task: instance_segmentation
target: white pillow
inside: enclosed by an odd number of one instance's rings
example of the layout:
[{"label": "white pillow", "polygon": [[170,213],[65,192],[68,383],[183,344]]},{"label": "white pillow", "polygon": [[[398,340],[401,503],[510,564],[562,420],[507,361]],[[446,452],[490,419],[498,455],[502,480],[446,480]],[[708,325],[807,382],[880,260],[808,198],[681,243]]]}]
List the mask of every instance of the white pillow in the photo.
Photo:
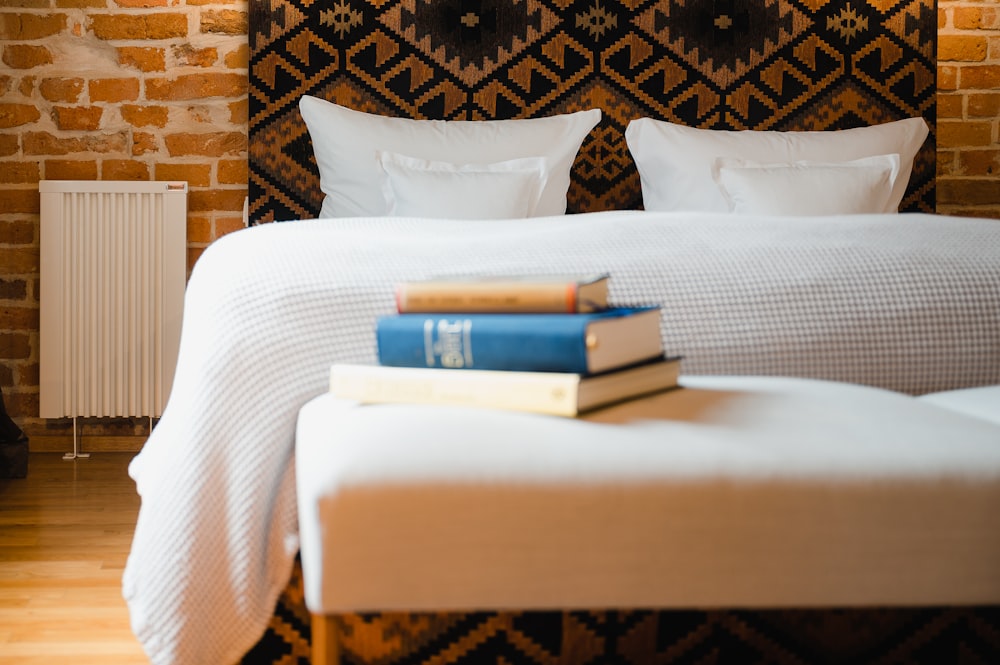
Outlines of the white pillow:
[{"label": "white pillow", "polygon": [[664,121],[647,118],[633,120],[626,129],[627,145],[639,172],[645,210],[667,211],[688,210],[725,212],[729,207],[712,177],[712,164],[717,158],[726,157],[755,160],[762,163],[801,161],[838,162],[894,153],[900,155],[900,171],[885,209],[897,212],[909,181],[914,158],[929,132],[926,121],[917,117],[877,125],[843,130],[813,131],[708,130],[688,127]]},{"label": "white pillow", "polygon": [[486,164],[453,164],[449,162],[426,160],[384,151],[376,151],[376,160],[382,180],[382,188],[389,215],[444,218],[481,219],[521,218],[533,216],[545,181],[545,159],[538,157],[524,158]]},{"label": "white pillow", "polygon": [[713,168],[713,175],[732,212],[743,214],[802,215],[837,215],[894,212],[889,204],[900,167],[899,155],[892,154],[841,162],[820,162],[800,161],[788,163],[763,164],[728,158],[717,159]]},{"label": "white pillow", "polygon": [[389,151],[424,159],[454,163],[491,163],[527,157],[545,157],[546,177],[534,215],[564,215],[572,165],[583,140],[601,118],[601,111],[596,109],[535,119],[471,121],[416,120],[383,116],[356,111],[312,96],[303,96],[298,105],[310,135],[325,197],[320,215],[324,217],[373,216],[388,214],[374,155],[375,150]]}]

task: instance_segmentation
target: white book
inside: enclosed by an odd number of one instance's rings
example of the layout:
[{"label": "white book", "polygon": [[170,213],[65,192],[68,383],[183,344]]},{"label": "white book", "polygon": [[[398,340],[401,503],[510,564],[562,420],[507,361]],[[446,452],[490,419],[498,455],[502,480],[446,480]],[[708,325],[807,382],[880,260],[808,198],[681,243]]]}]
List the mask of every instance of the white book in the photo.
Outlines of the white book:
[{"label": "white book", "polygon": [[400,367],[376,365],[333,364],[330,375],[330,391],[337,396],[366,403],[398,403],[459,405],[533,412],[565,416],[574,416],[593,409],[640,396],[676,387],[680,371],[680,357],[664,358],[594,375],[557,372],[537,372]]}]

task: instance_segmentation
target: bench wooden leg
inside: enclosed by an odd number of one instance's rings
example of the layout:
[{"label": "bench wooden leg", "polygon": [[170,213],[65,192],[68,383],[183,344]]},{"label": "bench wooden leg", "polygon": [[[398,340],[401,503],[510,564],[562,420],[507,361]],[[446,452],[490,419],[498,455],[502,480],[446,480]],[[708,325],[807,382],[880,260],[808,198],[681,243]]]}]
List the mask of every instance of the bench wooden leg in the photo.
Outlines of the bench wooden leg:
[{"label": "bench wooden leg", "polygon": [[337,637],[337,630],[333,615],[321,615],[313,614],[311,621],[312,637],[311,641],[312,657],[312,665],[339,665],[339,645]]}]

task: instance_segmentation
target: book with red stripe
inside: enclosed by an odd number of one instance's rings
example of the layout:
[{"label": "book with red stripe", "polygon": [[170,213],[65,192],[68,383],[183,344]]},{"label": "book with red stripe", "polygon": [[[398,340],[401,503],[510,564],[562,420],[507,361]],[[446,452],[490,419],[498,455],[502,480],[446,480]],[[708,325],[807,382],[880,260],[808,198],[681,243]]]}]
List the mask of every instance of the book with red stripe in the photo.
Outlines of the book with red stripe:
[{"label": "book with red stripe", "polygon": [[379,363],[387,366],[442,368],[460,370],[474,369],[580,373],[586,375],[626,366],[663,355],[659,307],[613,307],[598,312],[567,314],[403,314],[378,318],[376,328]]},{"label": "book with red stripe", "polygon": [[486,312],[542,312],[563,313],[588,312],[606,308],[608,300],[608,274],[598,273],[583,275],[514,275],[458,276],[403,282],[396,287],[396,303],[398,313],[431,312],[461,312],[465,313]]}]

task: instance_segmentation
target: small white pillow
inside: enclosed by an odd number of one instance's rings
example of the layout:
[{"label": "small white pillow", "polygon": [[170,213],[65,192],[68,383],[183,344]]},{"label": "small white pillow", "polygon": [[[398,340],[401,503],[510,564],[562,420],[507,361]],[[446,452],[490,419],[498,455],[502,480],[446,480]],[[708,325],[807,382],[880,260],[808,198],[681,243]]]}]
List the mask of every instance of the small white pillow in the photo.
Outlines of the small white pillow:
[{"label": "small white pillow", "polygon": [[320,185],[325,195],[320,217],[375,216],[388,214],[374,153],[381,150],[455,164],[490,163],[529,157],[545,157],[546,178],[534,215],[564,215],[572,165],[583,140],[602,117],[599,109],[531,119],[471,121],[418,120],[383,116],[356,111],[306,94],[300,99],[299,108],[311,138],[320,176]]},{"label": "small white pillow", "polygon": [[384,151],[376,151],[376,159],[382,178],[382,187],[388,215],[458,219],[489,219],[522,218],[533,216],[545,181],[545,160],[539,157],[525,158],[487,164],[455,164],[448,162],[426,160]]},{"label": "small white pillow", "polygon": [[732,213],[744,214],[797,215],[801,216],[832,215],[896,212],[889,203],[900,166],[899,154],[890,154],[842,162],[820,162],[800,161],[788,163],[762,164],[745,160],[721,158],[715,161],[712,173]]},{"label": "small white pillow", "polygon": [[713,130],[693,128],[664,121],[647,118],[633,120],[626,129],[626,142],[639,172],[644,209],[659,211],[726,211],[728,206],[712,176],[712,164],[717,158],[724,157],[754,160],[762,163],[791,162],[805,160],[817,162],[841,162],[879,155],[898,153],[901,167],[885,210],[897,212],[909,182],[914,158],[930,132],[923,118],[916,117],[872,126],[842,130],[810,131]]}]

